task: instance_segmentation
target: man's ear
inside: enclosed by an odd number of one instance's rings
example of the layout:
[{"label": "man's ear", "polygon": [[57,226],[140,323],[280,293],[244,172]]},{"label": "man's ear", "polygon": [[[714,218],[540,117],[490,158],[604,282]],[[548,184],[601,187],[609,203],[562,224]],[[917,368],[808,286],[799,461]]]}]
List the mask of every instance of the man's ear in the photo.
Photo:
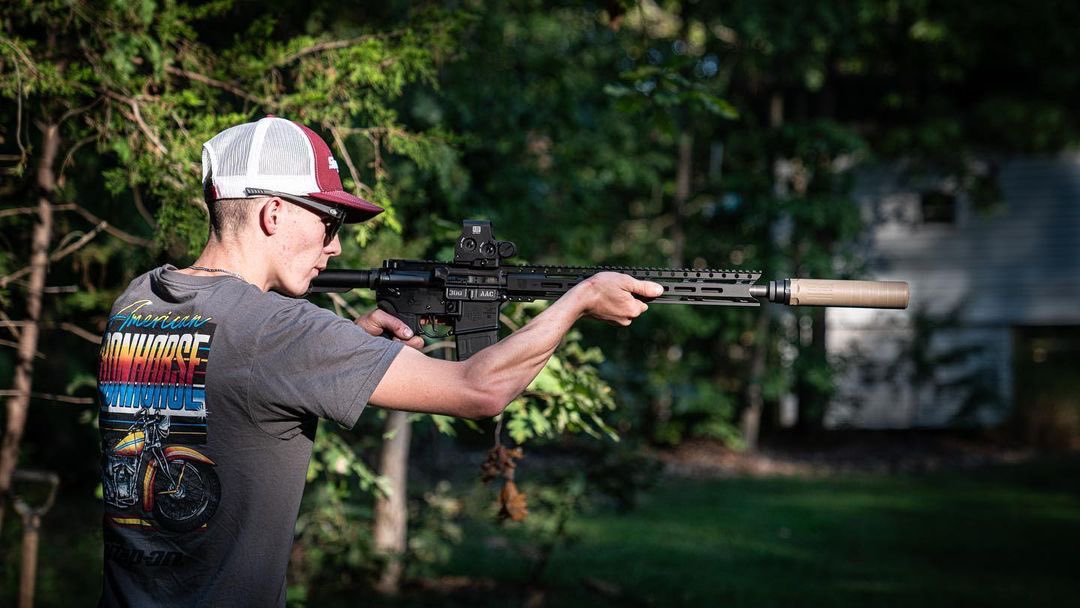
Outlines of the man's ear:
[{"label": "man's ear", "polygon": [[281,227],[284,211],[284,203],[279,197],[269,197],[265,201],[259,208],[258,213],[260,227],[267,236],[274,235]]}]

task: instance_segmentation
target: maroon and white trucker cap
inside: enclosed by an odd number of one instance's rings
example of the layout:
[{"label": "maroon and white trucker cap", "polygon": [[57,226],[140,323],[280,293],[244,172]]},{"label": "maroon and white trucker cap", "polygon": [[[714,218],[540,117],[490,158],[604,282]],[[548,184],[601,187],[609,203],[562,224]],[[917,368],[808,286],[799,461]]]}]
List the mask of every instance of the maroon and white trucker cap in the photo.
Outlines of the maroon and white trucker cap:
[{"label": "maroon and white trucker cap", "polygon": [[369,219],[383,212],[382,208],[343,190],[336,161],[326,143],[311,129],[289,120],[269,115],[259,121],[235,126],[222,131],[203,145],[202,166],[204,187],[210,188],[213,199],[248,197],[245,188],[256,188],[304,197],[341,206],[346,212],[345,222],[354,223]]}]

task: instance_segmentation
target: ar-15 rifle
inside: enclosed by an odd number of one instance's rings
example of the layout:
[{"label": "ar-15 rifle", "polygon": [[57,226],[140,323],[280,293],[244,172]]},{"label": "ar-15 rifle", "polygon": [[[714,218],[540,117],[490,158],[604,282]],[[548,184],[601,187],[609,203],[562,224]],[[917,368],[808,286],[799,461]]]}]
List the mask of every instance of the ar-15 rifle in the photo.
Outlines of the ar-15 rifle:
[{"label": "ar-15 rifle", "polygon": [[375,289],[378,307],[403,320],[415,333],[439,338],[427,328],[440,324],[449,326],[450,334],[456,337],[458,360],[463,360],[498,341],[500,309],[505,302],[557,299],[583,280],[603,271],[615,271],[661,284],[665,290],[662,296],[647,301],[652,304],[759,306],[761,300],[793,306],[806,305],[885,308],[906,308],[909,299],[908,284],[900,282],[798,279],[783,279],[756,286],[761,271],[619,267],[588,267],[509,265],[502,263],[517,253],[513,242],[495,240],[490,221],[466,220],[456,245],[454,261],[386,260],[382,268],[366,270],[325,270],[311,282],[311,292],[342,292],[357,288]]}]

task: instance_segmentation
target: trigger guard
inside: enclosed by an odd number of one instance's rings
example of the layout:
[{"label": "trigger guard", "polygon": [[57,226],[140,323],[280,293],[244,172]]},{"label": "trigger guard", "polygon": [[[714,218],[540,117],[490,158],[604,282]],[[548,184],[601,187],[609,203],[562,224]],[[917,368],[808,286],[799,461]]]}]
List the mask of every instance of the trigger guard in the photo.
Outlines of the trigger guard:
[{"label": "trigger guard", "polygon": [[427,338],[439,340],[447,338],[453,334],[452,326],[446,333],[439,333],[429,328],[433,328],[440,324],[436,316],[434,315],[425,315],[420,318],[428,320],[426,327],[422,324],[420,326],[419,333]]}]

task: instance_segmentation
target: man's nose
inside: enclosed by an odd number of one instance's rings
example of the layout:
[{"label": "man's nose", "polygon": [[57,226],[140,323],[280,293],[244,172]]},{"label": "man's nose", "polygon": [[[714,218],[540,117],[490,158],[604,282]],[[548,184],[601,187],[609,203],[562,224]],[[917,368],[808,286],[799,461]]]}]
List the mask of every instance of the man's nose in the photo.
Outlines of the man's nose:
[{"label": "man's nose", "polygon": [[340,254],[342,250],[340,238],[340,234],[335,234],[333,238],[330,242],[325,248],[326,253],[331,256],[335,256]]}]

